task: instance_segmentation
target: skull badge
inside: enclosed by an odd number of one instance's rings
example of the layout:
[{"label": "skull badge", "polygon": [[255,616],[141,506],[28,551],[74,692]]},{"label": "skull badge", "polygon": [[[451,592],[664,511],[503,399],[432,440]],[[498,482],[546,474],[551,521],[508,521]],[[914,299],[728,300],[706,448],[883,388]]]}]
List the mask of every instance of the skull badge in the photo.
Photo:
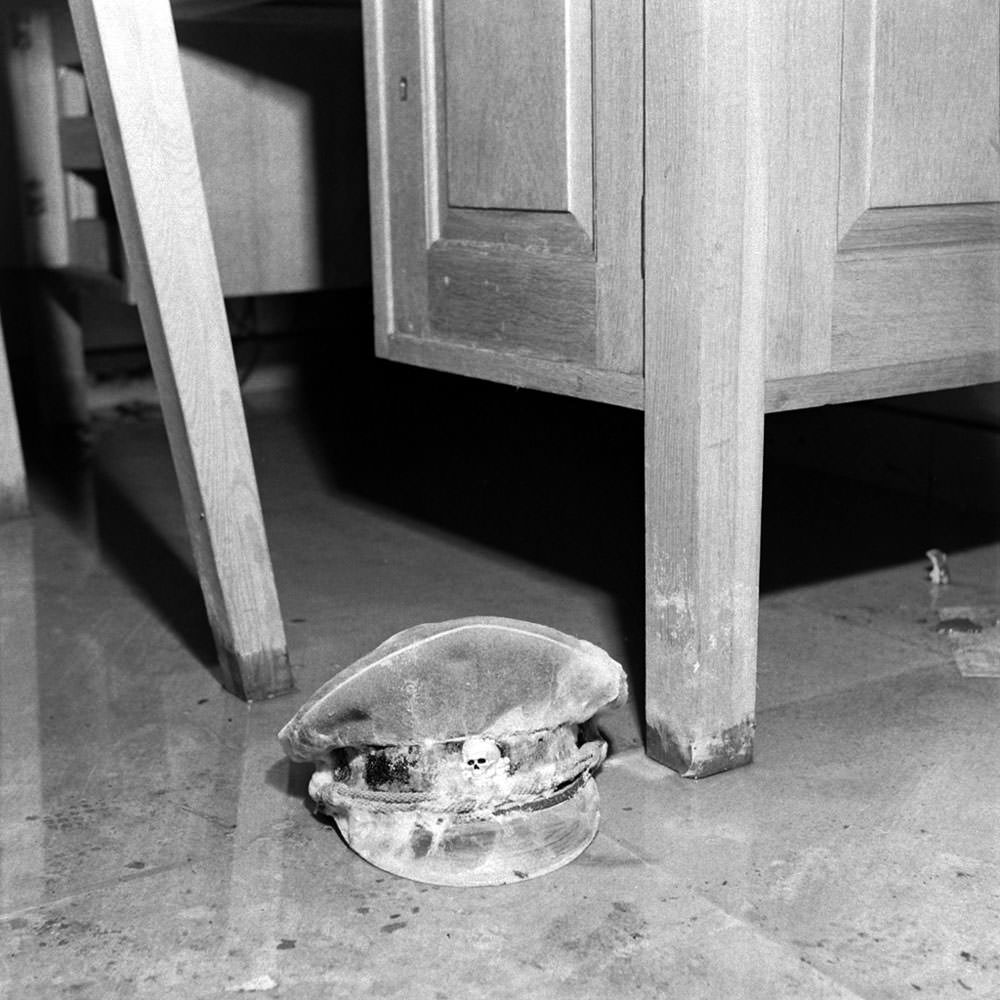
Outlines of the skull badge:
[{"label": "skull badge", "polygon": [[492,772],[501,758],[501,751],[497,744],[491,740],[479,737],[473,737],[466,740],[462,746],[462,758],[468,773],[474,777],[484,776]]}]

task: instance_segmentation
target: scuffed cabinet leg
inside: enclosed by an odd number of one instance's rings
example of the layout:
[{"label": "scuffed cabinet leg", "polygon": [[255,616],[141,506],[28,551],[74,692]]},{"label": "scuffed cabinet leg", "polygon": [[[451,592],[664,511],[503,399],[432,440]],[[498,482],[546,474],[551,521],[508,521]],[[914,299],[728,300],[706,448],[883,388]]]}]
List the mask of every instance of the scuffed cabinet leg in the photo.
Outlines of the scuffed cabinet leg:
[{"label": "scuffed cabinet leg", "polygon": [[[753,755],[759,556],[762,412],[750,412],[741,426],[734,426],[735,400],[711,399],[711,393],[699,392],[698,379],[646,378],[646,707],[648,755],[688,777],[702,777],[749,763]],[[713,406],[718,408],[713,418],[731,426],[726,436],[709,446],[703,443],[701,432]]]},{"label": "scuffed cabinet leg", "polygon": [[150,358],[158,388],[197,568],[227,688],[247,700],[273,697],[293,688],[286,643],[264,528],[217,267],[168,0],[71,0],[70,6]]},{"label": "scuffed cabinet leg", "polygon": [[[758,537],[739,538],[732,522],[723,517],[711,520],[711,511],[690,510],[701,545],[677,537],[685,530],[677,516],[698,493],[696,484],[682,482],[654,471],[647,473],[646,746],[648,755],[686,777],[700,778],[751,763],[753,755],[756,661],[757,590],[755,577],[742,584],[728,574],[719,574],[715,564],[720,558],[735,565],[755,558]],[[647,463],[663,463],[663,453],[647,456]],[[666,495],[651,480],[669,483]]]},{"label": "scuffed cabinet leg", "polygon": [[753,744],[755,724],[752,718],[747,718],[737,725],[727,728],[720,725],[701,733],[693,732],[690,727],[674,728],[676,722],[665,713],[663,717],[653,711],[647,711],[646,726],[647,753],[654,760],[672,769],[684,777],[701,778],[750,764],[753,759]]},{"label": "scuffed cabinet leg", "polygon": [[[710,448],[701,443],[701,422],[714,404],[710,393],[700,392],[696,377],[684,385],[653,378],[646,387],[646,684],[647,754],[684,776],[699,778],[751,763],[754,751],[762,433],[763,411],[748,414],[746,422]],[[730,424],[737,401],[718,398],[715,419]]]},{"label": "scuffed cabinet leg", "polygon": [[749,763],[753,752],[764,395],[764,348],[767,319],[767,138],[770,77],[763,70],[771,42],[759,5],[697,0],[683,4],[646,4],[645,385],[647,572],[646,682],[647,748],[651,756],[687,776],[701,777]]}]

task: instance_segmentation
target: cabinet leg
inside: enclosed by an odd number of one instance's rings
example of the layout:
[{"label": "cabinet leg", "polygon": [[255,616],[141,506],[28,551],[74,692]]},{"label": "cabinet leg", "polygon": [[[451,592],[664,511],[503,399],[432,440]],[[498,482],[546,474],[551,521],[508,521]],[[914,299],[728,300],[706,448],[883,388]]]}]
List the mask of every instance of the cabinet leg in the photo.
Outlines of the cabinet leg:
[{"label": "cabinet leg", "polygon": [[[753,749],[756,662],[758,531],[759,472],[746,467],[760,459],[760,449],[748,446],[737,464],[735,460],[736,436],[720,447],[692,444],[699,425],[677,425],[676,407],[663,405],[662,397],[650,405],[647,386],[647,520],[646,697],[647,753],[687,777],[702,777],[751,762]],[[677,457],[686,450],[691,463],[686,469]],[[734,460],[733,468],[720,469],[720,461]]]},{"label": "cabinet leg", "polygon": [[764,96],[767,37],[754,6],[695,0],[686,4],[647,4],[645,283],[645,385],[647,548],[647,748],[649,755],[688,776],[700,777],[751,762],[753,747],[763,423],[763,351],[766,305],[767,193]]},{"label": "cabinet leg", "polygon": [[70,6],[130,270],[133,276],[146,342],[158,388],[200,580],[227,687],[250,701],[290,691],[293,682],[266,538],[180,65],[169,0],[71,0]]},{"label": "cabinet leg", "polygon": [[28,504],[25,471],[5,346],[2,328],[0,328],[0,521],[26,515],[28,511]]}]

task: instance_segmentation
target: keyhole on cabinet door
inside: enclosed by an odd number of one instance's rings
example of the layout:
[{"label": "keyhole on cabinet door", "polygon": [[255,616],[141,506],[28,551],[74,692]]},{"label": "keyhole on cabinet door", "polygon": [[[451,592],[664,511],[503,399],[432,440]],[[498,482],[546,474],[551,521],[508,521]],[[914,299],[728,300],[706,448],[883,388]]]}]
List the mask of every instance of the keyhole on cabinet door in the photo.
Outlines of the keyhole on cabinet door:
[{"label": "keyhole on cabinet door", "polygon": [[408,79],[404,76],[399,79],[398,89],[399,93],[399,99],[402,101],[406,101],[408,97]]}]

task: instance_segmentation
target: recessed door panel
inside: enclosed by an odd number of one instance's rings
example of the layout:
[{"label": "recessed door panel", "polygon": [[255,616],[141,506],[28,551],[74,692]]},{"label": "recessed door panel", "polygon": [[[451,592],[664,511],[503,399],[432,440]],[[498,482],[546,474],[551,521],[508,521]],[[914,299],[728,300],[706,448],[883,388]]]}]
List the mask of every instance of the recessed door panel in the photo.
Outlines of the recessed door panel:
[{"label": "recessed door panel", "polygon": [[448,202],[450,206],[548,211],[569,211],[570,157],[590,160],[589,108],[585,108],[575,131],[569,129],[571,115],[581,110],[572,106],[574,74],[589,88],[590,38],[586,5],[571,6],[557,0],[513,0],[504,4],[501,17],[493,0],[445,0],[443,7],[443,40],[446,117]]},{"label": "recessed door panel", "polygon": [[580,0],[411,0],[367,0],[370,155],[375,158],[374,187],[381,190],[376,250],[385,250],[383,354],[392,338],[415,338],[617,372],[641,372],[642,347],[641,206],[642,183],[642,6],[635,0],[616,5]]},{"label": "recessed door panel", "polygon": [[874,17],[871,206],[880,207],[974,203],[1000,200],[1000,22],[996,0],[879,0]]},{"label": "recessed door panel", "polygon": [[994,0],[954,3],[949,0],[845,0],[838,236],[838,253],[835,265],[831,366],[836,372],[988,354],[1000,349],[1000,10]]}]

